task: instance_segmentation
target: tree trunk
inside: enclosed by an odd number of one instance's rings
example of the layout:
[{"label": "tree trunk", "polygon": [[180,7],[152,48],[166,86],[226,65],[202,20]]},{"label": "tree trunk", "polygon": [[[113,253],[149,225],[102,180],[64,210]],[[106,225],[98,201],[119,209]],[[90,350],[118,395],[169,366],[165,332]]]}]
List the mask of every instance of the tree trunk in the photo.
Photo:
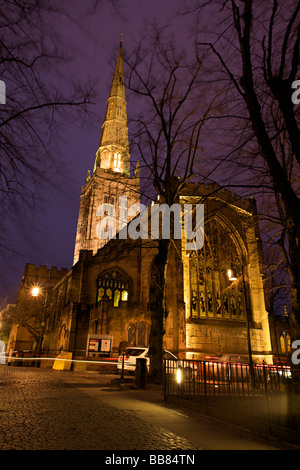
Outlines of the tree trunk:
[{"label": "tree trunk", "polygon": [[158,242],[158,251],[153,260],[151,269],[150,298],[151,319],[150,342],[149,356],[150,358],[150,374],[151,380],[162,384],[163,376],[163,361],[164,349],[163,340],[165,332],[165,322],[168,313],[166,307],[166,297],[165,292],[168,255],[170,243],[170,240],[160,239]]},{"label": "tree trunk", "polygon": [[[255,89],[253,71],[254,69],[251,58],[251,43],[250,36],[252,25],[252,1],[245,2],[245,8],[243,17],[245,25],[243,35],[238,22],[236,25],[240,40],[241,51],[241,55],[243,66],[243,79],[244,99],[247,106],[252,127],[263,156],[269,168],[269,173],[273,183],[275,195],[280,194],[285,210],[285,220],[282,221],[287,230],[287,236],[288,267],[291,279],[291,290],[292,314],[294,326],[294,335],[298,336],[300,327],[300,223],[300,200],[297,194],[294,190],[289,177],[284,170],[273,147],[263,116],[262,109]],[[290,113],[291,108],[290,99],[287,92],[284,87],[283,81],[277,92],[280,107],[290,136],[294,131],[298,136],[299,130],[295,131],[295,118],[292,119]],[[299,143],[295,144],[295,137],[290,141],[294,145],[293,149],[295,155],[299,150]],[[273,93],[275,93],[274,86],[273,82]],[[288,99],[288,104],[283,102]],[[285,246],[281,247],[285,250]]]},{"label": "tree trunk", "polygon": [[291,281],[291,293],[290,291],[291,299],[291,304],[290,321],[292,341],[300,339],[300,248],[294,239],[290,244],[292,245],[292,249],[290,246],[290,263],[289,270]]}]

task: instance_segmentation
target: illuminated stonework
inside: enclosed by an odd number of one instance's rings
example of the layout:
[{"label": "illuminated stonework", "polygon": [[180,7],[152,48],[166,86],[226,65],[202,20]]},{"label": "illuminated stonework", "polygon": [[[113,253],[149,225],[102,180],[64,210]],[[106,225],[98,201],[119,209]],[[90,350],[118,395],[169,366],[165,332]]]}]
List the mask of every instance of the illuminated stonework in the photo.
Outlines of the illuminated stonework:
[{"label": "illuminated stonework", "polygon": [[[56,279],[47,304],[47,322],[43,348],[45,353],[62,350],[72,352],[75,357],[86,355],[87,342],[90,335],[109,335],[112,339],[114,355],[126,345],[148,346],[151,323],[151,312],[149,308],[149,292],[151,265],[157,246],[157,240],[127,239],[100,240],[97,236],[97,208],[102,204],[111,204],[117,209],[119,196],[127,196],[128,206],[140,201],[139,170],[137,166],[134,176],[130,176],[130,158],[128,144],[127,120],[121,42],[106,111],[99,147],[96,154],[94,169],[88,176],[81,192],[73,267]],[[181,357],[200,359],[229,353],[248,355],[246,319],[249,318],[252,352],[255,360],[270,362],[272,358],[270,332],[263,285],[263,268],[255,203],[253,199],[243,200],[238,196],[222,189],[216,184],[201,184],[187,183],[175,204],[204,204],[204,246],[198,251],[187,251],[187,240],[183,237],[172,242],[169,251],[166,286],[166,304],[168,312],[165,328],[164,344],[166,349]],[[236,280],[232,282],[227,275],[228,268],[236,271]],[[159,197],[155,203],[161,204]]]},{"label": "illuminated stonework", "polygon": [[94,254],[108,241],[99,239],[97,232],[97,228],[100,218],[97,214],[97,208],[104,203],[112,204],[117,209],[119,195],[126,196],[129,206],[140,201],[139,171],[137,166],[134,176],[130,176],[130,160],[128,136],[127,117],[122,52],[122,39],[120,46],[104,119],[101,136],[97,152],[92,176],[86,179],[86,185],[82,187],[74,254],[74,264],[78,261],[80,250],[91,250]]},{"label": "illuminated stonework", "polygon": [[[252,350],[254,358],[258,361],[272,362],[270,331],[263,284],[263,268],[255,202],[253,198],[244,201],[238,196],[226,191],[219,189],[217,185],[196,185],[190,184],[186,190],[187,195],[182,197],[183,202],[188,199],[188,193],[193,194],[192,198],[203,198],[206,216],[204,228],[205,240],[203,249],[196,253],[186,253],[182,244],[186,334],[186,346],[187,356],[202,359],[206,356],[212,356],[227,353],[247,355],[247,332],[245,327],[246,313],[249,318]],[[237,280],[233,282],[229,281],[227,272],[231,267],[237,274]]]}]

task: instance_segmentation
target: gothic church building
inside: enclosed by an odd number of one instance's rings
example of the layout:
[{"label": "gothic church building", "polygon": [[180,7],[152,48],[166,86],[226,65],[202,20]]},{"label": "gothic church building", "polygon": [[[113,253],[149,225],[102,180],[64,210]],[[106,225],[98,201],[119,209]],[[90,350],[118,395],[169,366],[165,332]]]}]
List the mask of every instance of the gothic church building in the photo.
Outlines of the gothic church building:
[{"label": "gothic church building", "polygon": [[[140,170],[138,165],[131,176],[123,65],[121,41],[109,96],[99,144],[92,173],[88,175],[81,191],[73,267],[62,274],[51,290],[46,307],[46,324],[43,342],[43,352],[51,354],[69,350],[74,357],[99,356],[104,354],[117,355],[123,345],[148,346],[151,318],[149,307],[149,279],[151,263],[156,249],[155,241],[125,238],[117,239],[100,237],[102,213],[98,209],[106,203],[118,213],[119,196],[126,196],[128,206],[140,203]],[[203,202],[205,215],[204,244],[202,250],[187,252],[185,240],[176,240],[170,250],[168,265],[166,294],[168,313],[164,340],[165,348],[180,357],[202,359],[208,356],[218,356],[226,353],[248,355],[247,318],[249,322],[253,359],[259,362],[272,362],[270,334],[263,283],[263,263],[256,214],[255,201],[251,199],[243,200],[238,196],[219,188],[217,184],[208,185],[188,183],[179,195],[179,204]],[[227,275],[229,267],[237,272],[237,279],[231,282]],[[116,226],[116,232],[120,231],[122,227]]]}]

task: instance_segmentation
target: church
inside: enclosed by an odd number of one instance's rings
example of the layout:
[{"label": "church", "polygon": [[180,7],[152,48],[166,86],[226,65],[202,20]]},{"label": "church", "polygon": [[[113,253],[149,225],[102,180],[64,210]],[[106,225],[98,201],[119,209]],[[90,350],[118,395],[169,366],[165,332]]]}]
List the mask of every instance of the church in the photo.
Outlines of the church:
[{"label": "church", "polygon": [[[47,285],[47,301],[44,306],[44,324],[42,352],[50,355],[68,352],[75,358],[116,357],[124,346],[148,346],[151,323],[151,312],[149,308],[149,280],[151,264],[157,247],[155,239],[121,237],[103,236],[103,207],[108,209],[108,215],[119,214],[114,233],[119,233],[133,215],[123,219],[120,209],[120,196],[125,197],[128,207],[140,203],[140,169],[138,164],[131,175],[122,50],[121,41],[109,95],[99,144],[92,173],[88,172],[84,185],[81,190],[73,266],[68,271],[27,264],[20,290],[35,282]],[[203,203],[205,216],[203,248],[196,250],[187,250],[184,237],[171,244],[167,268],[166,301],[168,312],[163,346],[178,357],[199,359],[226,354],[248,355],[249,333],[253,358],[257,362],[272,363],[272,350],[269,323],[263,282],[264,272],[262,251],[254,198],[244,199],[214,184],[200,184],[188,182],[179,194],[179,205]],[[233,280],[228,277],[228,270],[237,274]],[[152,204],[161,204],[158,197]]]}]

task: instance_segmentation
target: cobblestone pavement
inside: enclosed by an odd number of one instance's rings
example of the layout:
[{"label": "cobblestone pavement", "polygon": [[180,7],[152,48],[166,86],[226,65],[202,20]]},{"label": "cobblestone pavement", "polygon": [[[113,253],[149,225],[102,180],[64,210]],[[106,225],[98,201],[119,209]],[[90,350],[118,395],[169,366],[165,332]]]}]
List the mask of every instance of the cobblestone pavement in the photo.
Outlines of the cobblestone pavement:
[{"label": "cobblestone pavement", "polygon": [[133,414],[119,409],[104,402],[98,401],[63,379],[63,373],[49,370],[12,367],[0,365],[0,450],[6,450],[152,450],[188,449],[201,450],[202,448],[177,435],[162,428],[142,420]]},{"label": "cobblestone pavement", "polygon": [[281,447],[271,441],[266,443],[256,436],[246,434],[230,427],[223,426],[187,411],[177,408],[164,402],[161,388],[153,386],[138,391],[131,386],[132,380],[121,384],[116,376],[94,373],[57,371],[35,368],[0,365],[0,450],[37,450],[128,451],[132,450],[147,451],[168,451],[235,450],[272,450]]}]

